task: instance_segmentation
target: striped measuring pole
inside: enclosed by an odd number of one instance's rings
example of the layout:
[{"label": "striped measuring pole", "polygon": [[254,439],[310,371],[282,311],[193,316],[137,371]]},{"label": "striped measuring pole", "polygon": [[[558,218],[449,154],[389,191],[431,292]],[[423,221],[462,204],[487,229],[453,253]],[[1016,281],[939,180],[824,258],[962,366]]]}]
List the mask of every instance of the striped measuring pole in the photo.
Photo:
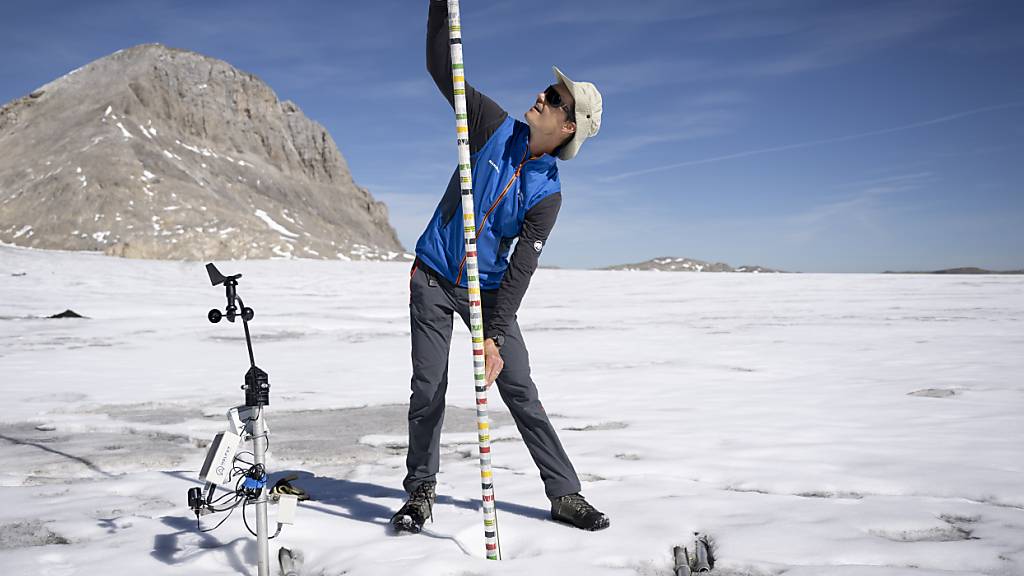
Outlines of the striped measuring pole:
[{"label": "striped measuring pole", "polygon": [[473,350],[478,432],[486,556],[492,560],[498,560],[500,553],[493,486],[487,394],[483,341],[483,322],[476,247],[476,237],[468,125],[459,5],[459,0],[448,0],[448,19],[454,95],[464,229],[470,322]]}]

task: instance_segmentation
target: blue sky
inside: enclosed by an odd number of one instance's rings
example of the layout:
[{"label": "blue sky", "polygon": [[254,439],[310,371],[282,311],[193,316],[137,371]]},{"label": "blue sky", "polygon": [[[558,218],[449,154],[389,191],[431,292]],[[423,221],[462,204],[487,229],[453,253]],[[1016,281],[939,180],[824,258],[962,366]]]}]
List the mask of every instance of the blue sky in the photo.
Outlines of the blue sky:
[{"label": "blue sky", "polygon": [[[935,0],[886,2],[615,0],[462,0],[467,78],[518,118],[551,80],[550,66],[557,63],[571,78],[595,82],[604,94],[605,112],[601,134],[586,144],[576,160],[560,163],[564,197],[561,215],[544,254],[544,265],[591,267],[671,255],[804,271],[843,272],[941,268],[968,265],[999,269],[1024,267],[1024,2]],[[6,102],[92,60],[137,43],[158,42],[220,58],[259,77],[331,132],[359,183],[388,204],[402,242],[411,249],[457,161],[453,116],[423,68],[426,0],[304,2],[148,1],[66,2],[39,0],[5,4],[0,34],[0,102]]]}]

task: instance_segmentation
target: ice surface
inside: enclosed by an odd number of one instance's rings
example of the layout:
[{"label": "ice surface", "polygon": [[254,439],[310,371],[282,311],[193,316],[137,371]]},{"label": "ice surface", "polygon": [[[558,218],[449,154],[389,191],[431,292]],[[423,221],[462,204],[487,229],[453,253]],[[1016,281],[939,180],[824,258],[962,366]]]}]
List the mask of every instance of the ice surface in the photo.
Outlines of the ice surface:
[{"label": "ice surface", "polygon": [[[460,323],[455,330],[438,502],[425,535],[389,537],[384,524],[402,500],[404,408],[409,396],[408,263],[289,261],[218,262],[224,273],[243,273],[238,294],[257,312],[251,325],[257,364],[271,375],[271,480],[293,472],[316,499],[300,505],[296,523],[270,544],[304,550],[308,575],[514,574],[671,575],[671,546],[688,543],[696,529],[718,538],[721,575],[1024,575],[1024,380],[1024,278],[1011,276],[708,274],[539,270],[519,314],[540,394],[592,502],[612,517],[610,529],[593,534],[551,523],[538,474],[493,388],[495,482],[503,562],[483,560],[469,337]],[[140,261],[0,246],[0,356],[5,406],[0,423],[0,574],[254,574],[255,545],[237,514],[213,533],[199,533],[184,499],[227,408],[243,401],[239,386],[248,362],[240,326],[206,321],[207,309],[224,306],[224,289],[211,287],[202,263]],[[88,319],[45,320],[69,307]]]}]

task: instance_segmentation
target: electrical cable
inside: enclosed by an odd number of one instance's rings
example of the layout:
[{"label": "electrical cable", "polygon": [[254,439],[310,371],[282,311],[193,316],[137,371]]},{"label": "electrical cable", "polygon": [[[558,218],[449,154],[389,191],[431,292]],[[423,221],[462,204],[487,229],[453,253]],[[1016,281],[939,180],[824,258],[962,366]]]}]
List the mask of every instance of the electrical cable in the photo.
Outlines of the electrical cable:
[{"label": "electrical cable", "polygon": [[[236,508],[237,508],[238,504],[237,503],[231,507],[229,512],[217,525],[212,528],[206,530],[199,528],[199,532],[210,532],[218,528],[229,518],[230,518]],[[198,518],[197,520],[197,526],[199,523]]]},{"label": "electrical cable", "polygon": [[[242,512],[243,522],[249,533],[255,537],[258,537],[258,534],[252,530],[248,523],[247,518],[245,513],[246,507],[249,502],[248,498],[242,506]],[[268,540],[273,539],[281,533],[283,526],[281,523],[277,523],[277,529],[274,535],[268,537]]]}]

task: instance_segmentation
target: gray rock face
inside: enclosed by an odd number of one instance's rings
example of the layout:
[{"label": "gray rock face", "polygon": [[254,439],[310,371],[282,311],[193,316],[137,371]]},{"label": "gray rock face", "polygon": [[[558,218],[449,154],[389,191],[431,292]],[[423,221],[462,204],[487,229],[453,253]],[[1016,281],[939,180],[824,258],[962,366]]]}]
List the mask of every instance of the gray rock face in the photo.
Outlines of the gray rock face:
[{"label": "gray rock face", "polygon": [[607,270],[649,270],[695,272],[734,272],[757,273],[775,273],[780,271],[760,266],[743,266],[735,268],[725,263],[717,262],[709,262],[681,257],[660,257],[638,263],[617,265],[603,268]]},{"label": "gray rock face", "polygon": [[82,67],[0,108],[0,242],[39,248],[100,251],[124,257],[175,259],[225,259],[287,257],[334,259],[385,259],[408,258],[388,221],[387,207],[354,182],[344,158],[325,129],[302,114],[294,103],[280,100],[260,79],[213,58],[157,45],[142,45],[118,52]]}]

